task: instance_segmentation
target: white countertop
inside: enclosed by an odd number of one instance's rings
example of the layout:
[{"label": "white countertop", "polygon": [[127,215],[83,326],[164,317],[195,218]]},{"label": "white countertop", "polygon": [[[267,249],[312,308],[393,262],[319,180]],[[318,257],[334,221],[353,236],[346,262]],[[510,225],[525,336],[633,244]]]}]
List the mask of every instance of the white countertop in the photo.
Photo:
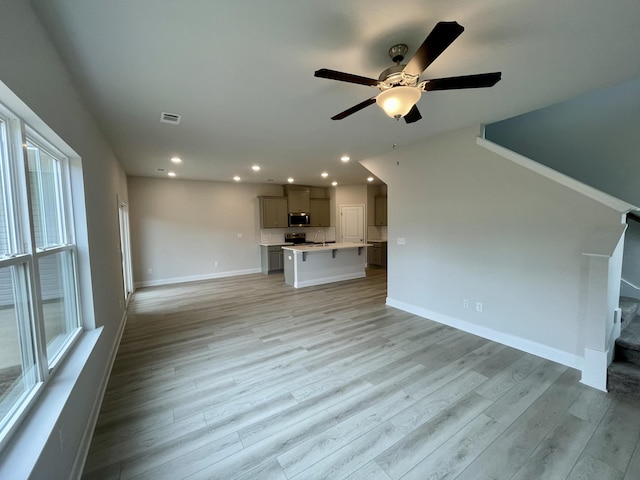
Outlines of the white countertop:
[{"label": "white countertop", "polygon": [[311,245],[289,246],[284,246],[283,249],[286,250],[290,250],[296,252],[305,252],[322,251],[342,249],[364,247],[373,245],[366,243],[355,243],[346,242],[342,243],[328,243],[325,245],[319,244]]}]

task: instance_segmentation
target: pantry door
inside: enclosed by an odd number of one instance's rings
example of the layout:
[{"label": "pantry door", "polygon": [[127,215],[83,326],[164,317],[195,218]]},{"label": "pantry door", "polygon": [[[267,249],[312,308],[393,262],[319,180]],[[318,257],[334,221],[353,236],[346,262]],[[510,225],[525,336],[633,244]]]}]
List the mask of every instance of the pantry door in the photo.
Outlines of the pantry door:
[{"label": "pantry door", "polygon": [[364,243],[364,205],[340,205],[341,229],[341,242]]}]

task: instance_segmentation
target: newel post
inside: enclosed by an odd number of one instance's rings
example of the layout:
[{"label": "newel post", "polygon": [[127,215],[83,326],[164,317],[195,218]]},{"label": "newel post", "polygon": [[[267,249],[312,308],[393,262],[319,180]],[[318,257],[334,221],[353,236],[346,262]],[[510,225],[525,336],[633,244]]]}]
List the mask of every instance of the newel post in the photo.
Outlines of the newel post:
[{"label": "newel post", "polygon": [[617,307],[620,288],[622,243],[626,224],[610,228],[600,229],[593,233],[584,245],[582,254],[587,260],[585,290],[583,297],[585,302],[584,313],[584,359],[581,382],[592,387],[605,391],[607,386],[607,369],[612,355]]}]

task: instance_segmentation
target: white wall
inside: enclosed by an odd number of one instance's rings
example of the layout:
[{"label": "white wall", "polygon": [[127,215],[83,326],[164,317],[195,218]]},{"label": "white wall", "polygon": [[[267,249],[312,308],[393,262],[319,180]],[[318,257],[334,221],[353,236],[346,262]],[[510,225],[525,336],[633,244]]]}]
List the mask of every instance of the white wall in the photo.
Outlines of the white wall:
[{"label": "white wall", "polygon": [[[475,143],[479,129],[475,127],[441,135],[419,144],[403,146],[399,167],[384,158],[365,161],[364,165],[388,185],[389,238],[388,287],[388,303],[424,314],[436,320],[457,324],[462,327],[576,366],[580,363],[584,347],[584,326],[579,307],[586,280],[581,245],[596,227],[620,224],[620,213],[486,150]],[[483,302],[483,313],[475,311],[476,302]],[[397,237],[406,238],[406,245],[397,245]],[[470,309],[463,308],[463,299],[469,299]]]},{"label": "white wall", "polygon": [[259,195],[282,195],[282,187],[278,185],[264,185],[135,177],[128,177],[134,281],[139,285],[170,283],[238,274],[260,272],[260,244]]},{"label": "white wall", "polygon": [[[45,391],[0,456],[0,478],[27,478],[27,472],[32,472],[29,478],[68,479],[83,453],[83,441],[90,440],[93,414],[97,414],[97,398],[105,380],[123,322],[122,277],[118,250],[119,246],[117,197],[127,200],[126,178],[123,170],[84,103],[46,33],[24,0],[2,0],[0,20],[0,79],[81,157],[82,172],[75,168],[75,197],[86,204],[86,217],[81,207],[76,212],[81,275],[83,287],[81,294],[86,301],[83,307],[85,320],[90,327],[94,325],[104,329],[85,332],[73,352],[50,379]],[[63,429],[64,445],[60,443],[59,429]],[[85,190],[82,199],[82,182]]]}]

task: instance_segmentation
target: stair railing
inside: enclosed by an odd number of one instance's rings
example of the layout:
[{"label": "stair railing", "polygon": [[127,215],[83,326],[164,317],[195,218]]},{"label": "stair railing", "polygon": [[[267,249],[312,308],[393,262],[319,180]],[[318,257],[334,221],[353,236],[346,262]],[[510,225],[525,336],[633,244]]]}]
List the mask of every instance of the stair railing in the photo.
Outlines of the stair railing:
[{"label": "stair railing", "polygon": [[633,283],[629,281],[624,278],[621,278],[621,281],[625,283],[627,285],[631,287],[636,290],[640,291],[640,286],[638,286]]}]

